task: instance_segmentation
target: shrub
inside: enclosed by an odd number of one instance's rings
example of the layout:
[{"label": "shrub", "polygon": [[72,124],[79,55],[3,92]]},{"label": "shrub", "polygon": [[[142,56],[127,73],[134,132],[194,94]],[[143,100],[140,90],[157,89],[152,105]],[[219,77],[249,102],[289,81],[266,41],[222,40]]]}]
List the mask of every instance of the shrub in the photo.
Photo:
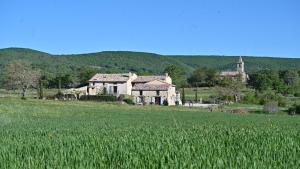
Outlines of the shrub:
[{"label": "shrub", "polygon": [[55,98],[59,99],[63,99],[64,98],[64,94],[60,91],[58,91],[58,92],[55,96]]},{"label": "shrub", "polygon": [[124,101],[125,97],[125,96],[126,95],[122,94],[118,97],[118,101]]},{"label": "shrub", "polygon": [[94,101],[98,101],[102,102],[100,101],[107,102],[113,102],[117,101],[117,97],[116,96],[108,95],[84,95],[80,97],[79,100],[85,100]]},{"label": "shrub", "polygon": [[264,112],[269,113],[275,113],[279,111],[278,104],[278,102],[272,101],[270,102],[268,102],[264,104],[264,109],[263,107]]},{"label": "shrub", "polygon": [[163,103],[164,106],[168,106],[168,101],[166,100],[164,100]]},{"label": "shrub", "polygon": [[298,114],[300,114],[300,104],[296,105],[295,103],[293,106],[288,109],[288,113],[291,115]]},{"label": "shrub", "polygon": [[296,97],[300,97],[300,92],[297,92],[293,95]]},{"label": "shrub", "polygon": [[259,100],[258,102],[258,99],[254,93],[249,93],[247,94],[243,97],[242,102],[248,104],[258,104]]},{"label": "shrub", "polygon": [[123,101],[128,104],[130,105],[134,105],[135,104],[132,99],[128,98],[125,98]]},{"label": "shrub", "polygon": [[107,95],[108,92],[106,87],[104,87],[102,93],[102,95]]},{"label": "shrub", "polygon": [[278,97],[277,101],[278,99],[278,106],[282,107],[286,107],[287,102],[286,101],[285,97],[279,96],[281,97]]}]

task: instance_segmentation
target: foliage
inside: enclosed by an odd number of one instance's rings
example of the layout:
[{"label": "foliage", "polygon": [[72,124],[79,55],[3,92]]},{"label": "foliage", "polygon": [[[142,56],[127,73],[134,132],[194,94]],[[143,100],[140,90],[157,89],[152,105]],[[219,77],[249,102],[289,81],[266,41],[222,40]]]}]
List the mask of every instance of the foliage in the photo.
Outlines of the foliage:
[{"label": "foliage", "polygon": [[22,98],[25,98],[27,90],[32,87],[37,88],[39,79],[41,75],[40,76],[40,71],[32,69],[31,63],[20,60],[17,60],[5,66],[5,71],[6,87],[9,89],[22,89]]},{"label": "foliage", "polygon": [[297,92],[293,95],[296,97],[300,97],[300,90],[299,92]]},{"label": "foliage", "polygon": [[[223,85],[217,87],[218,94],[220,98],[227,100],[225,101],[229,101],[240,102],[241,100],[242,90],[246,88],[245,84],[239,79],[235,79],[227,78],[226,77],[222,80],[221,84]],[[232,100],[233,99],[235,100]]]},{"label": "foliage", "polygon": [[180,67],[176,65],[170,65],[165,68],[164,72],[170,74],[168,75],[172,78],[173,84],[174,84],[178,87],[180,87],[184,85],[185,84],[184,73],[183,69]]},{"label": "foliage", "polygon": [[83,66],[85,67],[81,67],[79,70],[79,80],[81,85],[88,85],[88,81],[97,73],[98,73],[98,69],[94,68],[95,67]]},{"label": "foliage", "polygon": [[190,85],[194,87],[200,87],[215,86],[215,85],[217,82],[217,71],[215,69],[204,67],[198,67],[187,80]]},{"label": "foliage", "polygon": [[114,102],[118,100],[116,96],[108,95],[84,95],[80,97],[79,100],[86,101],[92,101],[107,102]]},{"label": "foliage", "polygon": [[88,102],[77,102],[47,101],[26,99],[27,101],[7,99],[0,99],[0,168],[127,168],[299,168],[299,154],[300,144],[299,117],[290,118],[286,115],[279,115],[267,116],[263,114],[247,114],[243,115],[228,113],[212,113],[194,109],[178,107],[135,106]]},{"label": "foliage", "polygon": [[300,114],[300,104],[294,104],[293,106],[288,109],[289,114],[293,115],[296,114]]},{"label": "foliage", "polygon": [[134,105],[135,104],[131,98],[125,98],[123,101],[126,103],[130,105]]},{"label": "foliage", "polygon": [[183,105],[186,103],[185,92],[185,88],[182,88],[181,96],[181,100]]},{"label": "foliage", "polygon": [[252,92],[245,94],[246,95],[242,98],[242,102],[248,104],[259,104],[260,103],[258,98],[256,94],[253,92]]},{"label": "foliage", "polygon": [[164,100],[163,103],[164,106],[168,106],[169,104],[167,100]]},{"label": "foliage", "polygon": [[284,93],[286,90],[286,86],[284,83],[283,79],[280,79],[278,71],[270,70],[260,70],[262,71],[258,71],[252,74],[250,74],[250,79],[249,84],[257,90],[261,91],[270,90],[268,89],[274,90],[279,93]]},{"label": "foliage", "polygon": [[257,99],[261,105],[263,105],[269,102],[276,101],[277,101],[279,106],[284,107],[286,106],[286,102],[285,98],[281,95],[277,93],[273,90],[265,90],[267,91],[260,92],[256,94],[257,98]]},{"label": "foliage", "polygon": [[[2,73],[5,66],[12,61],[21,59],[32,63],[33,67],[42,70],[50,81],[51,85],[44,84],[46,88],[57,88],[59,82],[52,79],[66,75],[70,75],[73,79],[79,77],[73,82],[72,86],[82,85],[86,84],[86,80],[90,70],[81,74],[80,71],[86,68],[96,69],[100,72],[108,72],[112,73],[119,72],[135,72],[139,74],[162,74],[167,66],[172,65],[176,65],[184,70],[185,76],[189,76],[193,71],[199,67],[206,67],[218,70],[235,69],[235,63],[238,57],[230,56],[225,57],[223,56],[171,56],[159,55],[151,53],[133,52],[125,52],[121,51],[115,52],[104,52],[73,55],[53,55],[35,50],[20,48],[9,48],[5,49],[0,49],[0,80],[2,79],[1,85],[4,79]],[[263,69],[286,70],[300,70],[300,59],[275,58],[257,57],[243,57],[246,63],[246,71],[250,72]],[[71,84],[66,84],[67,86]]]}]

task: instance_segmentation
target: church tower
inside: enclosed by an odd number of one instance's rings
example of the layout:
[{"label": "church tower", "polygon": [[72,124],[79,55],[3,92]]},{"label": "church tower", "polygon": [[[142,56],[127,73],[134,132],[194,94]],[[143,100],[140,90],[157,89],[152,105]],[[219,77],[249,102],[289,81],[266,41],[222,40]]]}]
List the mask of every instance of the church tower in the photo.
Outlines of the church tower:
[{"label": "church tower", "polygon": [[240,55],[239,60],[237,63],[237,72],[240,72],[238,73],[243,74],[245,71],[244,67],[244,63],[242,58]]}]

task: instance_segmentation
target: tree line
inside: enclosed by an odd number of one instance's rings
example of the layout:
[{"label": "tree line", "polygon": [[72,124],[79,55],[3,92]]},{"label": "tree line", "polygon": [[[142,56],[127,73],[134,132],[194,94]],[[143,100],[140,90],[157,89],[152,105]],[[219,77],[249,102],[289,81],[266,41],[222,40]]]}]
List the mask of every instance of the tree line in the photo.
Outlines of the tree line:
[{"label": "tree line", "polygon": [[[220,78],[218,70],[213,68],[201,67],[195,69],[192,73],[188,75],[183,68],[177,65],[167,65],[162,73],[168,73],[172,79],[177,88],[188,87],[217,87],[230,89],[232,90],[223,90],[233,94],[230,95],[238,95],[239,91],[234,91],[234,90],[243,88],[243,86],[254,89],[258,91],[265,91],[270,90],[283,95],[300,95],[300,71],[298,70],[261,70],[249,73],[249,80],[247,84],[240,83],[239,80],[233,80],[229,78]],[[29,62],[21,60],[15,60],[5,66],[4,73],[5,88],[10,89],[21,89],[24,97],[28,88],[63,88],[78,87],[87,85],[90,78],[96,73],[100,72],[100,70],[94,67],[88,66],[83,66],[73,70],[73,73],[64,73],[69,71],[64,71],[65,67],[61,66],[57,67],[57,73],[50,73],[42,69],[37,68]]]}]

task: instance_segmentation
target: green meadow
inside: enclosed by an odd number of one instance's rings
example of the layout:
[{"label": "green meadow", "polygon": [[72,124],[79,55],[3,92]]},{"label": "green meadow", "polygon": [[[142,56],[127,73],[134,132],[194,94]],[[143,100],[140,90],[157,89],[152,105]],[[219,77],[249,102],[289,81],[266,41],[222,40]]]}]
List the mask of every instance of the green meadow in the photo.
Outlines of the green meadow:
[{"label": "green meadow", "polygon": [[114,103],[81,102],[77,101],[71,102],[27,99],[29,100],[22,100],[15,98],[0,99],[0,168],[115,168],[298,168],[300,164],[300,117],[283,114],[268,115],[264,114],[238,114],[215,112],[209,112],[204,109],[177,107],[147,106],[131,106]]}]

